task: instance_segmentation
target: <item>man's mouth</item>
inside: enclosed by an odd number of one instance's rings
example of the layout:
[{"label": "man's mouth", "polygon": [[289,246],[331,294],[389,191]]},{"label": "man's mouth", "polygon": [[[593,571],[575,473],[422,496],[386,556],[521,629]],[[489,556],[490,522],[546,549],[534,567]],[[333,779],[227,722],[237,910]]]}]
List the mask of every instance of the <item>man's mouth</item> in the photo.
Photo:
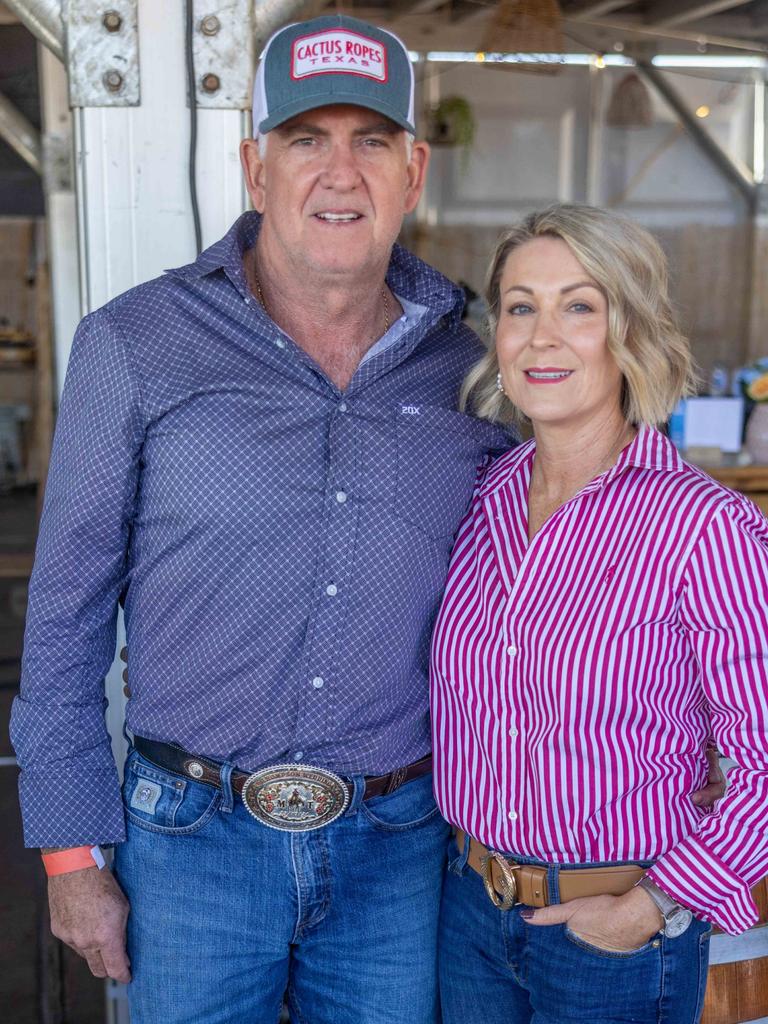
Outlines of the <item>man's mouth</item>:
[{"label": "man's mouth", "polygon": [[351,223],[362,219],[362,214],[354,212],[338,212],[325,211],[314,214],[315,217],[327,223]]}]

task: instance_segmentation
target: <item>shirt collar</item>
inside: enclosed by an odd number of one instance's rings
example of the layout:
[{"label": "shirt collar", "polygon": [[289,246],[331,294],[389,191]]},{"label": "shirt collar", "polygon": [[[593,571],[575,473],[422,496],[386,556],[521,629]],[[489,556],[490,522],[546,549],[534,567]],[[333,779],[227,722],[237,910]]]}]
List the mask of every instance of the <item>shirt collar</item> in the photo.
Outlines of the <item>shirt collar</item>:
[{"label": "shirt collar", "polygon": [[[464,293],[440,273],[397,244],[393,248],[387,275],[387,282],[393,292],[411,302],[428,308],[433,314],[447,316],[451,322],[459,321],[464,305]],[[202,252],[194,262],[167,272],[190,279],[201,278],[221,269],[243,296],[247,296],[247,285],[243,268],[243,254],[256,243],[261,225],[261,214],[249,210],[238,218],[224,237]]]},{"label": "shirt collar", "polygon": [[[677,472],[683,469],[683,461],[677,449],[665,435],[656,429],[642,425],[633,441],[622,450],[616,463],[611,469],[596,480],[586,486],[585,490],[605,487],[627,469],[634,468],[663,472]],[[532,461],[535,451],[535,442],[531,440],[506,453],[491,464],[479,491],[480,497],[485,498],[509,484],[519,471]]]}]

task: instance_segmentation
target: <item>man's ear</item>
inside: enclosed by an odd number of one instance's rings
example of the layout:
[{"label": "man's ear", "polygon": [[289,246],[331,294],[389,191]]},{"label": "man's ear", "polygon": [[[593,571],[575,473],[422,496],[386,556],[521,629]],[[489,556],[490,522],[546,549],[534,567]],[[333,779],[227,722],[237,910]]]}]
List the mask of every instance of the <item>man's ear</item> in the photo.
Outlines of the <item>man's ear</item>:
[{"label": "man's ear", "polygon": [[264,213],[265,197],[265,168],[259,150],[258,138],[247,138],[240,143],[240,158],[247,191],[251,199],[252,204],[255,210],[260,213]]},{"label": "man's ear", "polygon": [[424,187],[431,152],[428,142],[413,142],[412,150],[407,170],[407,177],[408,181],[406,193],[405,208],[406,213],[412,212],[416,207]]}]

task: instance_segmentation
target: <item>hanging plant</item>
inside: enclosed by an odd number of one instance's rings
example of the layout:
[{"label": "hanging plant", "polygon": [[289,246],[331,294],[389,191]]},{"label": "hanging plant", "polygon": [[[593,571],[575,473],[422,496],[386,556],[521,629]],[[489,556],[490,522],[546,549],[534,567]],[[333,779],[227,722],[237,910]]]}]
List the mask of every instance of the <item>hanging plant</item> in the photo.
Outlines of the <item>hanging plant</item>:
[{"label": "hanging plant", "polygon": [[441,100],[430,113],[429,143],[433,145],[458,146],[468,150],[474,141],[476,130],[476,122],[470,103],[462,96],[448,96]]}]

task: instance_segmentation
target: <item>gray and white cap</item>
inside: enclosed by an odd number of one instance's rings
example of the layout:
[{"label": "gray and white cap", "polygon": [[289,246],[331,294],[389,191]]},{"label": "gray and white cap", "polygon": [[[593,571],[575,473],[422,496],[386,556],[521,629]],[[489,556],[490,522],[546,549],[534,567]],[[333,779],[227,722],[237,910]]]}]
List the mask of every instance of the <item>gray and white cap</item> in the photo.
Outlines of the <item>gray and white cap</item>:
[{"label": "gray and white cap", "polygon": [[414,133],[414,79],[412,65],[403,42],[394,34],[365,22],[343,15],[329,15],[284,27],[271,36],[264,48],[254,82],[253,99],[253,130],[255,136],[264,134],[298,114],[321,106],[347,104],[365,107],[384,115],[410,133]]}]

